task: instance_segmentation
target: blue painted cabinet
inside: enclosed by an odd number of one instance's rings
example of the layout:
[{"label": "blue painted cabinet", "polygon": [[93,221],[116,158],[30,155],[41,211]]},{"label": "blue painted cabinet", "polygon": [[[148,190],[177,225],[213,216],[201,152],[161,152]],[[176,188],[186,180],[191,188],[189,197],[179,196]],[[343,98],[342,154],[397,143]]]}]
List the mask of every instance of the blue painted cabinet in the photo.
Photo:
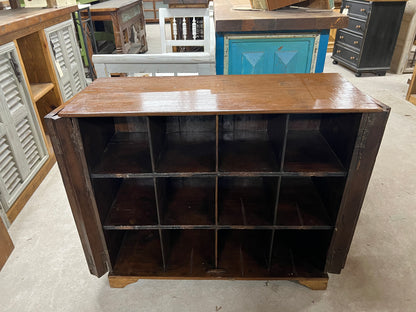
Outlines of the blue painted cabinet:
[{"label": "blue painted cabinet", "polygon": [[226,35],[224,38],[224,74],[264,74],[287,73],[306,73],[315,72],[316,58],[320,39],[318,34],[295,34],[291,35],[265,35],[261,36],[251,35]]}]

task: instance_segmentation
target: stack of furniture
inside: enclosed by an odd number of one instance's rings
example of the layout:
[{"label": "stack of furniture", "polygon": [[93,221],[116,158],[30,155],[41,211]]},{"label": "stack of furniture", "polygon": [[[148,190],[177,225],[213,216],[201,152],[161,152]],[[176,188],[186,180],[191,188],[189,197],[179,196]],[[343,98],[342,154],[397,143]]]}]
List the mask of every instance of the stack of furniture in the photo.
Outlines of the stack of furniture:
[{"label": "stack of furniture", "polygon": [[114,42],[116,49],[116,53],[128,53],[132,54],[137,53],[143,53],[147,51],[147,45],[145,23],[143,9],[143,4],[142,0],[111,0],[95,4],[90,7],[92,21],[111,22],[114,38]]},{"label": "stack of furniture", "polygon": [[363,72],[371,72],[381,76],[385,75],[389,69],[396,42],[400,27],[403,14],[406,4],[406,0],[392,1],[377,0],[373,1],[357,0],[344,0],[340,11],[349,15],[349,20],[347,28],[337,31],[336,39],[332,56],[334,64],[340,63],[354,71],[359,78]]},{"label": "stack of furniture", "polygon": [[314,289],[326,289],[328,273],[339,273],[344,266],[368,183],[389,113],[389,108],[362,93],[337,74],[301,74],[297,75],[264,75],[128,78],[99,78],[69,102],[49,115],[47,122],[69,200],[90,271],[94,275],[101,276],[109,271],[110,286],[122,287],[141,278],[237,279],[276,279],[295,280]]},{"label": "stack of furniture", "polygon": [[[204,31],[204,35],[202,38],[189,36],[187,40],[182,40],[166,39],[164,18],[160,20],[162,54],[138,54],[134,55],[110,54],[98,54],[93,56],[93,60],[98,77],[111,77],[113,74],[118,73],[133,75],[133,74],[158,75],[162,74],[177,75],[189,74],[200,75],[215,75],[215,37],[213,15],[212,7],[208,8],[186,9],[160,9],[161,15],[168,18],[175,16],[178,20],[191,22],[197,18],[201,18]],[[173,46],[196,46],[204,48],[204,52],[185,52],[175,53],[171,52]]]},{"label": "stack of furniture", "polygon": [[43,127],[43,117],[87,86],[71,15],[78,8],[74,6],[56,9],[20,9],[0,11],[0,108],[1,112],[0,123],[0,203],[9,220],[13,221],[28,199],[47,173],[55,161],[54,155],[48,138],[48,134]]},{"label": "stack of furniture", "polygon": [[214,0],[214,12],[217,48],[216,53],[217,74],[260,74],[283,73],[322,73],[324,65],[330,28],[342,28],[347,26],[348,19],[345,15],[329,10],[314,9],[307,8],[291,9],[287,8],[276,11],[250,11],[250,0]]}]

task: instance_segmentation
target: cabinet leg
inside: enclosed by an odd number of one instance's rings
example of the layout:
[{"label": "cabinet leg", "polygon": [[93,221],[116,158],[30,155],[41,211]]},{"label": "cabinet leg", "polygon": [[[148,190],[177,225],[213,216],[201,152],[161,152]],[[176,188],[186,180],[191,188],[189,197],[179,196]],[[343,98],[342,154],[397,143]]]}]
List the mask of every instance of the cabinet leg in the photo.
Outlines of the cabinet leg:
[{"label": "cabinet leg", "polygon": [[379,72],[378,71],[377,76],[385,76],[386,74],[386,72]]},{"label": "cabinet leg", "polygon": [[140,278],[136,276],[120,276],[110,275],[108,276],[109,282],[109,284],[111,288],[123,288],[128,285],[133,283],[137,282]]},{"label": "cabinet leg", "polygon": [[338,61],[334,60],[331,62],[334,64],[338,64]]},{"label": "cabinet leg", "polygon": [[299,278],[298,283],[311,289],[312,290],[327,290],[328,278],[311,278],[309,279],[300,279]]},{"label": "cabinet leg", "polygon": [[358,72],[356,73],[355,74],[356,77],[361,77],[362,75],[362,73],[360,72]]}]

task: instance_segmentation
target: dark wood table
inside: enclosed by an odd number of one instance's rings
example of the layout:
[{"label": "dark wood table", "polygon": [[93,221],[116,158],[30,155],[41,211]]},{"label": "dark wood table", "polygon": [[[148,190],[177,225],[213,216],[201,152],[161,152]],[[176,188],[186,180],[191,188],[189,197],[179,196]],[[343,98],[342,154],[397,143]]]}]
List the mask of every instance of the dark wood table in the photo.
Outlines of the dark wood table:
[{"label": "dark wood table", "polygon": [[115,44],[117,53],[143,53],[148,50],[146,36],[145,23],[143,9],[143,4],[142,0],[109,0],[111,1],[102,2],[91,6],[90,10],[93,21],[111,21],[113,26]]}]

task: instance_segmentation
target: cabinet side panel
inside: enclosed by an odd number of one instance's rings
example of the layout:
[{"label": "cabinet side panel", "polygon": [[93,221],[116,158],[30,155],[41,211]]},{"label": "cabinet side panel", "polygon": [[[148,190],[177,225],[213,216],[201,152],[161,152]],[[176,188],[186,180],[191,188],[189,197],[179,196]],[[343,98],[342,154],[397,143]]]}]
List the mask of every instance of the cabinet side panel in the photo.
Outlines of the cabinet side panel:
[{"label": "cabinet side panel", "polygon": [[51,119],[56,117],[49,115],[46,123],[50,134],[52,143],[72,211],[82,245],[91,274],[95,275],[99,277],[106,273],[111,268],[109,258],[92,187],[89,177],[86,162],[79,131],[78,123],[76,119],[63,118]]},{"label": "cabinet side panel", "polygon": [[333,273],[339,273],[344,266],[346,259],[352,240],[359,215],[380,145],[389,113],[390,109],[386,107],[386,111],[381,113],[371,113],[363,114],[362,117],[347,179],[336,223],[334,234],[328,252],[326,263],[326,272]]},{"label": "cabinet side panel", "polygon": [[401,23],[402,18],[406,2],[373,2],[370,19],[367,25],[367,32],[362,50],[362,54],[360,62],[360,67],[389,67],[394,50]]}]

